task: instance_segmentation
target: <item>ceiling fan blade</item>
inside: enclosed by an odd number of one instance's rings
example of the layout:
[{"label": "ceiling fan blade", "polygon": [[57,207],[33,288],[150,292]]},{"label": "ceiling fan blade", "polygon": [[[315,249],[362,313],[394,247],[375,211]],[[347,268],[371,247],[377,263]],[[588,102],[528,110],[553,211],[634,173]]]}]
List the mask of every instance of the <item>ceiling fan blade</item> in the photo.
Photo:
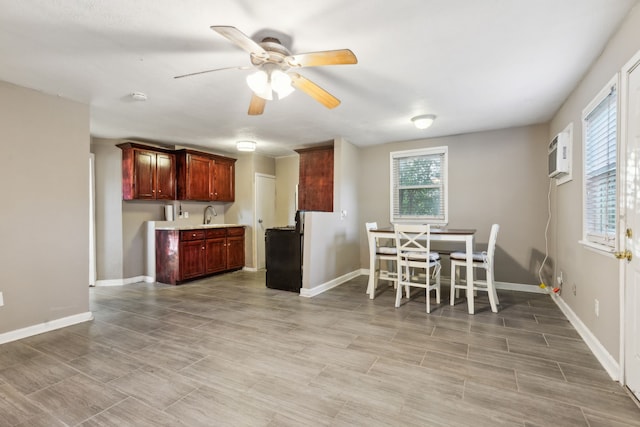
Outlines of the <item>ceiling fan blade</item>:
[{"label": "ceiling fan blade", "polygon": [[340,103],[340,101],[328,92],[316,84],[297,73],[288,73],[292,80],[292,84],[295,88],[304,92],[326,107],[330,109],[337,107]]},{"label": "ceiling fan blade", "polygon": [[350,64],[357,64],[357,58],[350,49],[342,49],[340,50],[336,50],[315,52],[305,53],[288,56],[285,60],[290,67],[305,67],[331,65]]},{"label": "ceiling fan blade", "polygon": [[174,79],[177,79],[191,76],[219,71],[235,69],[242,70],[251,69],[254,67],[248,66],[239,66],[235,67],[229,67],[206,70],[192,73],[176,76],[175,75]]},{"label": "ceiling fan blade", "polygon": [[250,115],[259,115],[263,114],[266,103],[266,100],[252,93],[252,97],[250,103],[248,113]]},{"label": "ceiling fan blade", "polygon": [[260,58],[268,58],[268,52],[257,43],[235,27],[231,26],[211,26],[210,28],[248,52]]}]

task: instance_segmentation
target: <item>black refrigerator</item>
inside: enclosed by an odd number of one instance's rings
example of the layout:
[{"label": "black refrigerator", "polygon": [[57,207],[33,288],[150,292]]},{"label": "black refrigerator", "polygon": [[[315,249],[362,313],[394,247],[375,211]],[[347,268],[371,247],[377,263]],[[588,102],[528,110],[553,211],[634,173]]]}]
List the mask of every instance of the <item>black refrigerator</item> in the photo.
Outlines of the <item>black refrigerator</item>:
[{"label": "black refrigerator", "polygon": [[294,227],[278,227],[265,230],[266,279],[266,286],[269,288],[290,291],[299,292],[302,286],[302,234]]}]

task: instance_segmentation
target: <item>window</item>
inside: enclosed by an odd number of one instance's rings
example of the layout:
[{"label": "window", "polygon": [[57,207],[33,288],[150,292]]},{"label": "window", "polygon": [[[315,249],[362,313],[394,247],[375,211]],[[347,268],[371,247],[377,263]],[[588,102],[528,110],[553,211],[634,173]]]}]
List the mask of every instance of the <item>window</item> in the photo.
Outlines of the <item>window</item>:
[{"label": "window", "polygon": [[586,244],[594,245],[602,249],[611,250],[615,248],[616,241],[617,207],[617,99],[616,80],[614,78],[583,112],[584,157],[584,205],[583,238]]},{"label": "window", "polygon": [[391,222],[407,222],[418,221],[426,223],[446,224],[448,220],[447,169],[448,151],[447,147],[437,147],[433,148],[394,152],[390,153],[391,167]]}]

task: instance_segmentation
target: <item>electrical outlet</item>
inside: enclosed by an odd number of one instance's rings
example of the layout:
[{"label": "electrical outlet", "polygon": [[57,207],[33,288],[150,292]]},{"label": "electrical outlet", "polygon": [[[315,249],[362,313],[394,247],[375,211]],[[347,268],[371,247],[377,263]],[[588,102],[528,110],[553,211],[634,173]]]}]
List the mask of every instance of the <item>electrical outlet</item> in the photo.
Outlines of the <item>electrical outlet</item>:
[{"label": "electrical outlet", "polygon": [[574,282],[572,285],[572,289],[571,287],[573,295],[576,296],[576,285]]},{"label": "electrical outlet", "polygon": [[4,304],[3,295],[1,291],[0,293],[0,306],[1,308]]},{"label": "electrical outlet", "polygon": [[596,299],[594,301],[594,309],[596,317],[599,317],[599,301],[600,300]]},{"label": "electrical outlet", "polygon": [[184,218],[187,219],[189,218],[189,212],[185,211],[184,214]]},{"label": "electrical outlet", "polygon": [[558,286],[562,286],[564,280],[563,277],[563,273],[564,272],[560,271],[560,275],[557,278],[557,284]]}]

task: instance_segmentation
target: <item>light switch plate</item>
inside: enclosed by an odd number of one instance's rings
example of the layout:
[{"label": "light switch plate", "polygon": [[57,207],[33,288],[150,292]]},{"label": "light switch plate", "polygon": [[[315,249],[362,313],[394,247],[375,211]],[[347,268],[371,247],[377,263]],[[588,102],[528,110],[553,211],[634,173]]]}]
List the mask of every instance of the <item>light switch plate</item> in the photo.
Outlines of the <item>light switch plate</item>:
[{"label": "light switch plate", "polygon": [[1,291],[0,294],[0,307],[4,305],[3,295]]}]

